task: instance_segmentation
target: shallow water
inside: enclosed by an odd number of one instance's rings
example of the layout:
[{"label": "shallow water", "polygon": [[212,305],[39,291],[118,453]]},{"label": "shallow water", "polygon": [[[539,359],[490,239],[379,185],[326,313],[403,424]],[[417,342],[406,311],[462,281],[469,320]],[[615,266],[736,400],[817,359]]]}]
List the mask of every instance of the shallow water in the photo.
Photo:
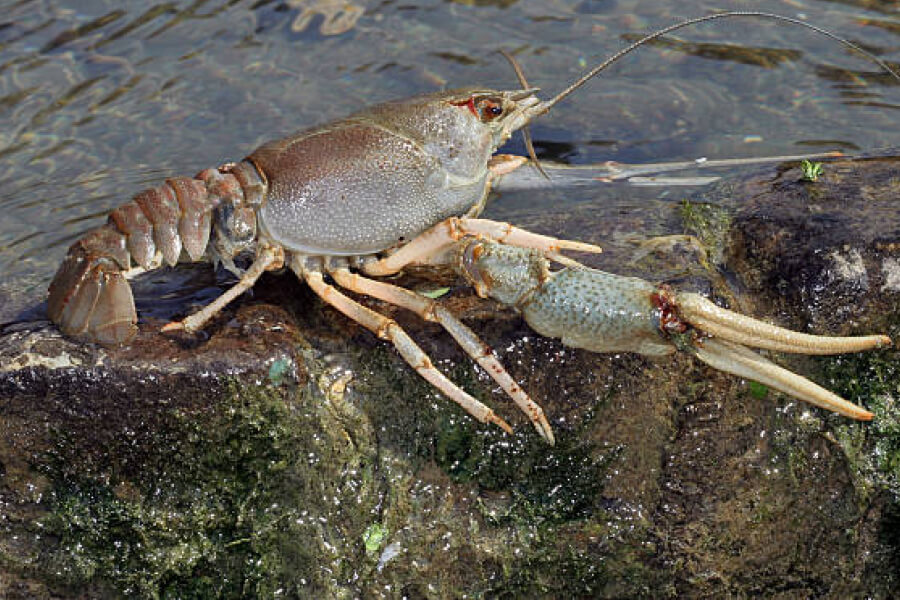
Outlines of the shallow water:
[{"label": "shallow water", "polygon": [[[372,102],[450,87],[474,84],[505,88],[517,86],[511,68],[495,51],[503,48],[516,54],[532,83],[552,93],[626,43],[629,36],[718,9],[745,9],[744,3],[608,0],[460,0],[456,1],[204,0],[167,2],[22,0],[2,3],[0,49],[0,279],[26,297],[40,300],[67,246],[82,233],[102,223],[106,212],[149,184],[242,157],[263,141],[345,114]],[[644,162],[713,157],[744,157],[837,149],[868,151],[899,144],[896,125],[900,88],[870,64],[822,36],[780,23],[743,20],[708,24],[682,31],[621,61],[533,126],[539,156],[579,164],[610,160]],[[597,232],[577,232],[614,248],[635,233],[648,236],[665,232],[666,217],[685,192],[600,184],[590,189],[510,193],[494,201],[486,216],[536,226],[578,208],[597,221]],[[900,9],[894,1],[836,1],[755,2],[753,8],[805,19],[858,42],[887,61],[900,62]],[[523,152],[521,138],[515,138],[507,150]]]}]

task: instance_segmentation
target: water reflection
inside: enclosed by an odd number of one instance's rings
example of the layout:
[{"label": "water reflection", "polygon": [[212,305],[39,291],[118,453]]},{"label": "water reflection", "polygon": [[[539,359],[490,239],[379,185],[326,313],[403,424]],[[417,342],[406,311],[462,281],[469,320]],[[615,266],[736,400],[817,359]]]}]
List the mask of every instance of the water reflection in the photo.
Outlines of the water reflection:
[{"label": "water reflection", "polygon": [[103,28],[108,25],[117,21],[126,15],[125,11],[121,10],[116,10],[99,17],[89,22],[71,29],[66,30],[58,34],[38,51],[41,53],[49,53],[62,46],[86,37],[98,30]]},{"label": "water reflection", "polygon": [[897,4],[895,0],[819,0],[821,1],[856,7],[862,9],[885,13],[895,15],[897,10]]},{"label": "water reflection", "polygon": [[[859,70],[840,67],[829,65],[816,65],[816,74],[822,79],[842,84],[850,84],[850,87],[867,88],[873,85],[884,86],[898,86],[900,83],[894,78],[880,70]],[[894,63],[887,62],[894,69],[900,69],[900,62]]]},{"label": "water reflection", "polygon": [[877,27],[895,34],[900,35],[900,23],[895,22],[882,19],[858,19],[858,24]]},{"label": "water reflection", "polygon": [[300,11],[291,24],[292,31],[300,32],[306,29],[315,17],[320,15],[323,19],[318,31],[325,36],[342,34],[352,29],[366,10],[362,5],[344,0],[287,0],[287,5]]},{"label": "water reflection", "polygon": [[[0,275],[7,278],[34,272],[49,280],[69,240],[103,221],[103,213],[159,179],[240,158],[261,142],[314,123],[336,118],[373,102],[442,88],[476,84],[502,88],[516,85],[512,72],[495,51],[514,48],[530,79],[547,91],[557,90],[641,31],[671,23],[684,9],[675,2],[629,3],[590,0],[570,3],[517,3],[510,0],[458,2],[427,0],[421,2],[309,0],[239,2],[230,0],[48,2],[3,2],[0,33],[0,202],[6,213],[0,224]],[[614,160],[627,162],[792,153],[793,145],[838,139],[843,147],[872,148],[895,143],[896,83],[826,41],[756,23],[735,33],[734,28],[709,26],[664,40],[629,57],[534,125],[535,144],[543,156],[575,163]],[[800,5],[808,20],[865,43],[887,60],[896,59],[896,26],[888,2],[855,2],[852,10],[833,3],[807,2]],[[561,195],[552,206],[597,203],[596,219],[622,219],[615,204],[633,193],[595,190]],[[491,216],[505,219],[523,205],[547,216],[545,196],[505,198],[493,205]],[[661,211],[665,201],[643,198],[645,209]],[[508,150],[522,152],[521,140],[516,137]],[[695,5],[697,15],[714,7]]]},{"label": "water reflection", "polygon": [[449,2],[466,6],[477,7],[483,7],[490,6],[500,8],[507,8],[516,4],[519,0],[446,0]]},{"label": "water reflection", "polygon": [[[672,37],[664,37],[649,41],[647,45],[674,50],[688,55],[721,61],[729,61],[766,68],[773,68],[785,62],[796,61],[803,57],[803,53],[797,50],[746,46],[731,44],[707,43],[699,43],[689,42]],[[626,40],[632,42],[642,39],[642,35],[628,35],[621,36]]]}]

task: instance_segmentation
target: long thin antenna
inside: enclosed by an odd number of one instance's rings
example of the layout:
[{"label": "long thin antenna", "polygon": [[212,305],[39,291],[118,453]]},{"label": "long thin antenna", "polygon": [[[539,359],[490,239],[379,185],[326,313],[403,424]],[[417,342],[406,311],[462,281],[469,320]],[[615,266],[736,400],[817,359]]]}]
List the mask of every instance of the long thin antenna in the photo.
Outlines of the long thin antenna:
[{"label": "long thin antenna", "polygon": [[[543,168],[538,159],[535,152],[532,139],[527,123],[522,129],[523,136],[528,154],[534,166],[543,177],[549,180],[549,176]],[[501,48],[500,52],[510,63],[514,70],[523,90],[531,89],[520,65],[513,55]]]},{"label": "long thin antenna", "polygon": [[801,26],[825,36],[842,44],[857,53],[877,64],[900,83],[900,75],[894,69],[881,59],[848,40],[822,28],[794,18],[764,12],[746,11],[733,11],[708,15],[683,21],[661,29],[642,38],[612,55],[602,63],[585,74],[553,98],[541,104],[542,112],[545,112],[593,77],[617,61],[641,46],[668,33],[688,26],[719,19],[735,17],[748,17],[765,18]]}]

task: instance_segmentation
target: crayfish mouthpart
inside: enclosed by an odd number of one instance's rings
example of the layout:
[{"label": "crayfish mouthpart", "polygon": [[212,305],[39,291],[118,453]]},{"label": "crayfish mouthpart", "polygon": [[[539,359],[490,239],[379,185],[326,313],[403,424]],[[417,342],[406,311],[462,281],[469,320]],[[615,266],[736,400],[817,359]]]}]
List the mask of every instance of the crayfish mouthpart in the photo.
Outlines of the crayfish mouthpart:
[{"label": "crayfish mouthpart", "polygon": [[514,93],[510,96],[510,100],[517,102],[527,99],[535,94],[540,91],[540,87],[531,87]]}]

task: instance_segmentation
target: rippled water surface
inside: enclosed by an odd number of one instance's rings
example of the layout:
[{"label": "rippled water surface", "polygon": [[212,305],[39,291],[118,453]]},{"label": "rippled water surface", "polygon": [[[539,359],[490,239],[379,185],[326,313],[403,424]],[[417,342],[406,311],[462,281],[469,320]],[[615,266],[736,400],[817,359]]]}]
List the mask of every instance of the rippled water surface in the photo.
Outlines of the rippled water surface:
[{"label": "rippled water surface", "polygon": [[[242,157],[264,141],[386,99],[470,84],[507,88],[517,86],[514,74],[497,50],[514,52],[533,84],[553,93],[640,33],[713,10],[747,8],[742,2],[595,0],[474,0],[440,1],[311,0],[79,1],[22,0],[2,3],[0,21],[0,278],[26,297],[40,298],[67,246],[83,232],[102,223],[106,212],[145,186]],[[875,67],[825,38],[784,24],[743,20],[708,24],[679,32],[623,60],[533,126],[533,133],[540,156],[579,164],[610,160],[646,162],[692,158],[757,156],[835,149],[866,151],[898,145],[897,123],[900,88]],[[642,236],[659,233],[675,194],[663,189],[640,190],[623,184],[592,188],[508,194],[493,203],[487,216],[533,225],[578,207],[585,210],[611,245],[640,225]],[[889,0],[773,1],[754,2],[753,8],[805,19],[851,39],[895,66],[900,60],[900,7]],[[508,150],[523,152],[521,139],[514,139]]]}]

